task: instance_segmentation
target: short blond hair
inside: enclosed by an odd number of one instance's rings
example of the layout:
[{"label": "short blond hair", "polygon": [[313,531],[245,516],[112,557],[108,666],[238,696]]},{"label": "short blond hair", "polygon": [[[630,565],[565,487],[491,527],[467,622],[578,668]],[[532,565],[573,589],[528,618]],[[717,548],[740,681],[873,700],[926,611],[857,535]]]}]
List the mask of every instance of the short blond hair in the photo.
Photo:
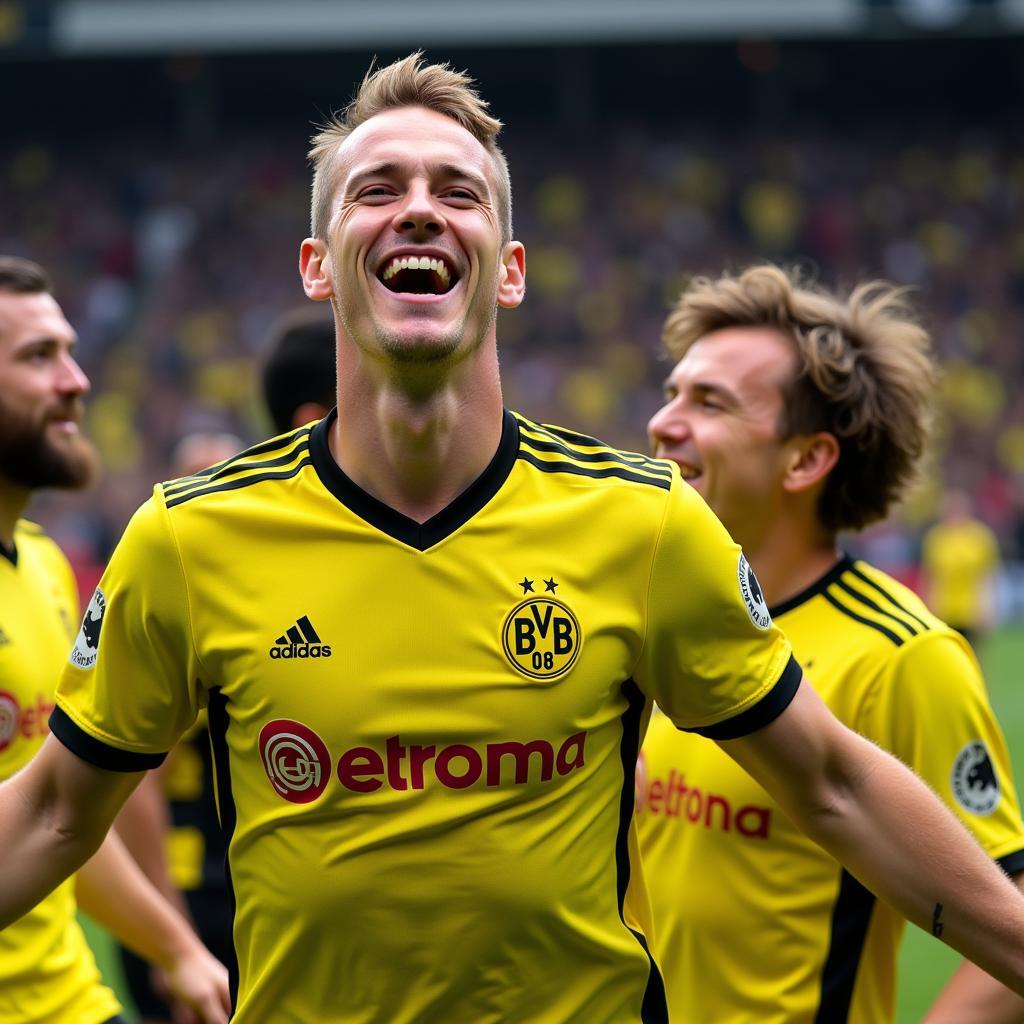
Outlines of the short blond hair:
[{"label": "short blond hair", "polygon": [[732,327],[769,327],[792,340],[797,359],[797,372],[783,388],[783,410],[779,425],[780,438],[826,431],[838,440],[841,454],[820,495],[819,519],[830,532],[860,529],[883,518],[915,478],[927,443],[936,378],[929,337],[906,300],[906,291],[881,280],[862,283],[845,299],[803,280],[799,271],[787,271],[771,265],[755,265],[737,276],[698,277],[686,288],[663,328],[663,342],[676,361],[697,341],[715,331]]},{"label": "short blond hair", "polygon": [[492,158],[497,186],[497,204],[503,244],[512,239],[512,207],[510,178],[506,158],[495,142],[503,123],[488,113],[489,104],[482,99],[474,87],[475,83],[466,73],[453,70],[449,65],[427,64],[420,50],[387,66],[367,72],[353,99],[339,115],[334,115],[311,140],[312,147],[308,155],[314,169],[311,200],[311,230],[313,237],[324,239],[330,223],[331,205],[335,188],[335,155],[339,146],[357,127],[378,114],[401,107],[419,106],[451,118],[481,143]]}]

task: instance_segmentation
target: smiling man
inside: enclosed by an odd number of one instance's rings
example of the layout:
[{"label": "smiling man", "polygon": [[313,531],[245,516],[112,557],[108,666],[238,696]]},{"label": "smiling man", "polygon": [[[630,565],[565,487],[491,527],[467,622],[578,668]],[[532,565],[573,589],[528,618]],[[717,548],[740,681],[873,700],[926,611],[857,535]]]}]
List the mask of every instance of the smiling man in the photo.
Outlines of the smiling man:
[{"label": "smiling man", "polygon": [[[320,421],[264,443],[206,472],[160,486],[130,524],[93,601],[104,622],[97,650],[67,666],[52,721],[56,736],[15,784],[0,792],[0,921],[30,904],[91,848],[128,790],[208,705],[235,906],[237,1024],[271,1021],[650,1024],[667,1020],[663,984],[647,947],[645,912],[623,907],[630,880],[643,892],[635,851],[633,777],[638,746],[654,699],[678,725],[717,738],[787,800],[803,823],[920,922],[938,915],[947,937],[1024,988],[1024,902],[939,803],[906,770],[840,726],[804,685],[783,634],[765,619],[740,550],[674,467],[504,410],[498,374],[496,310],[517,307],[525,292],[524,246],[512,239],[507,167],[495,140],[499,126],[464,75],[414,55],[367,76],[349,109],[314,140],[313,235],[301,244],[300,267],[307,296],[332,304],[338,339],[338,409]],[[924,830],[961,865],[954,882],[938,857],[920,859],[909,834]]]},{"label": "smiling man", "polygon": [[[664,343],[677,361],[666,383],[666,402],[648,425],[655,453],[673,460],[742,546],[764,587],[765,598],[822,698],[843,722],[897,755],[926,779],[1003,869],[1024,881],[1024,832],[1005,743],[989,704],[979,668],[968,645],[895,579],[840,552],[836,534],[880,520],[905,492],[924,450],[935,379],[926,336],[897,290],[881,285],[859,287],[848,298],[827,294],[772,266],[758,266],[738,276],[694,280],[665,324]],[[906,921],[799,830],[767,792],[709,741],[679,731],[659,715],[648,730],[638,773],[638,823],[654,914],[657,953],[675,1019],[726,1024],[811,1022],[875,1024],[894,1018],[896,954]],[[967,963],[939,999],[928,1020],[962,1024],[1011,1024],[1024,1018],[1024,1001]],[[702,869],[715,864],[713,881]]]}]

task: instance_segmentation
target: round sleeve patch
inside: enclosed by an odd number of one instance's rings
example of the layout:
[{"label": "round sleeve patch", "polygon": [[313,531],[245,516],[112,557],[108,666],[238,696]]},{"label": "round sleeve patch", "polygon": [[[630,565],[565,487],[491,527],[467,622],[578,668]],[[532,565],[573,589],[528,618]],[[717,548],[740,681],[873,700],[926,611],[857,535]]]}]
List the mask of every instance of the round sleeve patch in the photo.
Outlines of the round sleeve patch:
[{"label": "round sleeve patch", "polygon": [[973,815],[988,816],[998,807],[1001,797],[1001,789],[995,767],[985,743],[977,739],[966,745],[956,757],[951,776],[951,786],[955,798],[962,808]]},{"label": "round sleeve patch", "polygon": [[739,557],[738,570],[738,578],[741,595],[751,620],[758,629],[766,631],[771,627],[772,621],[771,616],[755,574],[742,552]]},{"label": "round sleeve patch", "polygon": [[106,600],[102,591],[97,587],[88,606],[69,659],[72,664],[81,669],[92,669],[96,661],[102,623],[106,607]]}]

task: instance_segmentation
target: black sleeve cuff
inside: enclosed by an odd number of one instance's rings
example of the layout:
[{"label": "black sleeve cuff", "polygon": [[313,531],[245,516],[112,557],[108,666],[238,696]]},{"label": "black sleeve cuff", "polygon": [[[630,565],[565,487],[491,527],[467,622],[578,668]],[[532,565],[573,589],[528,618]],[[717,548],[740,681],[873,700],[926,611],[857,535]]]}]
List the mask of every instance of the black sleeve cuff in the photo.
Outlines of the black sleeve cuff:
[{"label": "black sleeve cuff", "polygon": [[996,859],[996,862],[1006,874],[1011,876],[1024,871],[1024,850],[1020,850]]},{"label": "black sleeve cuff", "polygon": [[775,685],[758,703],[733,717],[710,726],[687,730],[714,740],[726,740],[739,738],[754,732],[766,726],[776,719],[790,704],[796,693],[802,678],[802,670],[792,655]]},{"label": "black sleeve cuff", "polygon": [[49,719],[50,730],[71,752],[90,764],[103,769],[121,772],[138,772],[158,767],[165,759],[167,753],[149,754],[126,751],[104,743],[83,731],[59,706],[54,708]]}]

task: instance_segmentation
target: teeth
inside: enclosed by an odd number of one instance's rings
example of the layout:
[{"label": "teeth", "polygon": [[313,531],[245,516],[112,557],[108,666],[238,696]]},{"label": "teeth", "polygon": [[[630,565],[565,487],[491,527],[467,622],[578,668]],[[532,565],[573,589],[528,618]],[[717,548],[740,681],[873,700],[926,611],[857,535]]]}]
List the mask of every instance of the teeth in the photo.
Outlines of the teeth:
[{"label": "teeth", "polygon": [[387,281],[394,277],[400,270],[410,269],[415,270],[430,270],[437,273],[446,288],[450,282],[450,273],[444,261],[427,257],[408,257],[394,258],[382,274],[382,280]]}]

